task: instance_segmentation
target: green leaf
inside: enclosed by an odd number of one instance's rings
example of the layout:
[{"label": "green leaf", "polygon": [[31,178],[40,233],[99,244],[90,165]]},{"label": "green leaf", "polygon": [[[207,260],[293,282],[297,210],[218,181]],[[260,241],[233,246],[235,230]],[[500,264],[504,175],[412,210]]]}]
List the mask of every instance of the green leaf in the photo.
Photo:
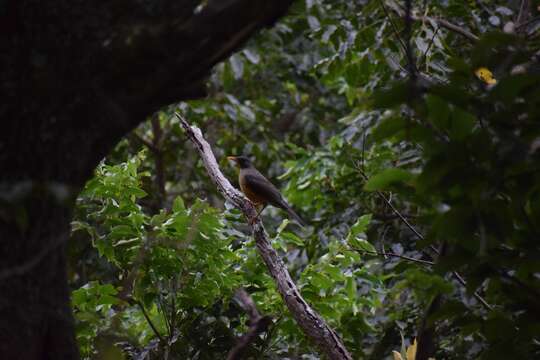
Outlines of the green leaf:
[{"label": "green leaf", "polygon": [[72,293],[72,301],[73,305],[79,307],[87,301],[86,290],[82,288],[75,290]]},{"label": "green leaf", "polygon": [[290,232],[283,232],[279,235],[288,243],[291,243],[298,246],[304,246],[304,244],[303,240],[296,235]]},{"label": "green leaf", "polygon": [[112,228],[111,231],[108,236],[111,240],[114,240],[130,238],[137,236],[137,233],[131,226],[127,225],[119,225]]},{"label": "green leaf", "polygon": [[105,257],[110,261],[118,265],[118,261],[115,256],[114,248],[111,243],[111,242],[106,239],[102,238],[100,238],[95,241],[94,245],[97,249],[100,255]]},{"label": "green leaf", "polygon": [[439,97],[435,95],[430,94],[426,96],[426,103],[428,110],[429,117],[432,122],[438,129],[445,130],[447,129],[449,124],[450,110],[450,106],[446,101]]},{"label": "green leaf", "polygon": [[452,113],[450,133],[451,137],[456,140],[462,140],[472,133],[476,120],[475,116],[457,107]]},{"label": "green leaf", "polygon": [[346,281],[345,288],[350,302],[356,300],[357,290],[357,286],[355,277],[349,276]]},{"label": "green leaf", "polygon": [[374,253],[376,250],[374,246],[366,240],[358,237],[354,237],[354,238],[349,239],[349,243],[354,249],[361,250]]},{"label": "green leaf", "polygon": [[281,223],[276,232],[275,240],[276,239],[278,239],[283,231],[289,223],[289,221],[288,219],[284,219]]},{"label": "green leaf", "polygon": [[394,135],[405,128],[407,123],[404,118],[400,117],[391,117],[383,120],[375,129],[372,135],[372,139],[375,141],[379,141],[387,139]]},{"label": "green leaf", "polygon": [[377,91],[374,95],[374,104],[373,104],[375,108],[391,108],[403,103],[407,101],[410,96],[410,85],[406,82],[402,82],[400,83],[394,84],[391,88]]},{"label": "green leaf", "polygon": [[360,233],[365,233],[370,223],[372,218],[372,214],[365,214],[360,217],[359,218],[351,228],[348,236],[354,237]]},{"label": "green leaf", "polygon": [[412,174],[402,169],[398,168],[389,168],[384,170],[380,173],[370,178],[364,186],[364,190],[371,191],[382,190],[387,189],[391,185],[396,183],[405,182],[409,181],[413,176]]},{"label": "green leaf", "polygon": [[522,94],[523,94],[536,84],[540,83],[540,76],[531,74],[521,74],[517,75],[514,75],[502,78],[494,89],[491,95],[492,99],[500,100],[506,103],[515,101],[515,98]]},{"label": "green leaf", "polygon": [[327,290],[333,287],[334,287],[334,282],[324,274],[316,272],[311,273],[311,284],[315,286],[316,288],[324,290]]},{"label": "green leaf", "polygon": [[183,199],[179,196],[177,196],[174,201],[173,204],[173,211],[176,212],[182,212],[186,210],[185,207]]},{"label": "green leaf", "polygon": [[139,188],[135,187],[128,187],[124,189],[124,194],[127,195],[132,195],[136,198],[141,198],[147,196],[147,193],[143,190]]},{"label": "green leaf", "polygon": [[326,264],[323,269],[326,274],[332,279],[335,281],[343,281],[344,279],[344,275],[341,267],[335,266],[331,264]]}]

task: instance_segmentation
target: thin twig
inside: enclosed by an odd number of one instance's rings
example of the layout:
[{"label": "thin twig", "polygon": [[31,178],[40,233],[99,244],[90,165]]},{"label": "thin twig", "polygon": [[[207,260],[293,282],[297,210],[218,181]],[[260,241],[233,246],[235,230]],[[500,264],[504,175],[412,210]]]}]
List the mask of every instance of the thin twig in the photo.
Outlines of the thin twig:
[{"label": "thin twig", "polygon": [[516,22],[518,25],[524,22],[525,22],[525,20],[529,15],[529,11],[530,5],[529,0],[522,0],[520,7],[520,9]]},{"label": "thin twig", "polygon": [[411,257],[406,256],[393,253],[385,252],[384,253],[375,251],[370,251],[361,249],[353,248],[355,251],[371,255],[382,256],[389,256],[403,259],[409,261],[432,266],[436,264],[432,261],[429,261],[420,259],[416,259]]},{"label": "thin twig", "polygon": [[[437,27],[433,33],[433,35],[428,46],[419,62],[419,64],[427,63],[427,56],[432,47],[434,43],[434,40],[440,29],[440,26],[437,26]],[[422,65],[418,65],[420,66]]]},{"label": "thin twig", "polygon": [[159,297],[158,295],[157,300],[158,309],[161,313],[165,322],[165,323],[169,337],[170,337],[173,332],[173,328],[169,318],[167,308],[168,308],[168,304],[167,300],[160,291]]},{"label": "thin twig", "polygon": [[174,336],[174,327],[176,324],[176,300],[175,300],[177,296],[177,280],[175,276],[174,278],[170,280],[170,285],[169,285],[172,290],[170,316],[171,317],[170,321],[173,327],[171,332],[169,335],[169,342],[172,342],[171,341]]},{"label": "thin twig", "polygon": [[[476,290],[473,294],[473,295],[485,308],[489,310],[493,310],[493,306],[488,303]],[[466,288],[467,284],[464,278],[456,271],[452,271],[452,274],[457,281],[463,286]]]},{"label": "thin twig", "polygon": [[[384,221],[390,220],[394,220],[398,218],[400,218],[395,214],[381,214],[373,213],[373,218]],[[414,218],[419,216],[412,214],[411,214],[401,214],[405,217],[410,218]]]},{"label": "thin twig", "polygon": [[153,331],[160,341],[160,342],[165,343],[163,338],[160,334],[157,329],[154,325],[147,313],[144,307],[141,302],[137,300],[136,303],[139,307],[140,308],[143,315]]},{"label": "thin twig", "polygon": [[[418,69],[417,69],[411,43],[412,33],[412,0],[405,0],[406,6],[405,17],[404,15],[405,26],[404,30],[406,38],[406,54],[411,82],[413,84],[415,83],[417,76]],[[411,87],[411,97],[414,98],[415,96],[414,91],[414,87]]]},{"label": "thin twig", "polygon": [[379,2],[386,16],[390,23],[393,30],[394,34],[399,42],[404,52],[405,54],[407,50],[407,47],[405,43],[399,34],[397,27],[394,22],[386,7],[384,3],[384,0],[379,0]]},{"label": "thin twig", "polygon": [[409,51],[411,47],[409,43],[405,43],[399,33],[396,25],[386,7],[383,0],[378,0],[384,12],[390,23],[393,30],[395,36],[399,42],[407,59],[407,68],[402,68],[401,64],[398,64],[402,70],[406,73],[415,77],[419,71],[414,62],[411,56]]},{"label": "thin twig", "polygon": [[423,21],[427,20],[436,22],[440,26],[459,34],[472,41],[475,42],[479,40],[478,36],[466,30],[461,26],[452,23],[444,19],[425,16],[421,16],[419,17],[413,16],[412,19],[418,21]]},{"label": "thin twig", "polygon": [[521,29],[521,28],[529,25],[535,22],[540,21],[540,16],[533,18],[526,21],[522,23],[516,25],[515,28],[517,30]]}]

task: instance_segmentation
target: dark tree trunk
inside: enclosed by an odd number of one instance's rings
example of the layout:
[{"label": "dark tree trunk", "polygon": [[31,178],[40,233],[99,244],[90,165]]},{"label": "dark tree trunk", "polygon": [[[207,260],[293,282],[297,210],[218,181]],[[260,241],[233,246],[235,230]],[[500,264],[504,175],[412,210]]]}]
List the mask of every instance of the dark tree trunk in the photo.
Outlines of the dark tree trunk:
[{"label": "dark tree trunk", "polygon": [[194,11],[200,2],[192,0],[155,0],[151,2],[125,0],[74,2],[70,0],[43,1],[37,0],[7,0],[0,5],[0,183],[0,359],[75,359],[79,357],[74,335],[65,266],[65,248],[75,197],[98,163],[121,138],[162,105],[204,95],[205,79],[212,66],[227,57],[261,27],[270,25],[286,11],[292,0],[243,0],[209,1],[205,7]]},{"label": "dark tree trunk", "polygon": [[2,269],[0,276],[0,359],[73,359],[78,357],[78,350],[75,343],[69,298],[69,291],[66,278],[64,249],[65,241],[69,235],[70,204],[61,204],[50,196],[41,196],[28,194],[21,209],[8,221],[4,218],[0,225]]},{"label": "dark tree trunk", "polygon": [[443,296],[438,294],[431,302],[427,308],[419,326],[417,337],[418,345],[417,349],[416,360],[427,360],[434,357],[437,350],[436,337],[436,329],[435,324],[430,324],[429,321],[431,316],[437,312],[440,308],[443,300]]}]

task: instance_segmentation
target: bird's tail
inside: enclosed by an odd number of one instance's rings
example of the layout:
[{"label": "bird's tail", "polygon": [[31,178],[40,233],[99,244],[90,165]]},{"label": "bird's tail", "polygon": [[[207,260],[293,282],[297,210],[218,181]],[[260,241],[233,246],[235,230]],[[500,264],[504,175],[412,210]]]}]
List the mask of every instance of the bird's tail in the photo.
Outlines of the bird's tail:
[{"label": "bird's tail", "polygon": [[296,220],[300,225],[304,227],[308,225],[288,204],[284,202],[284,208],[290,216]]}]

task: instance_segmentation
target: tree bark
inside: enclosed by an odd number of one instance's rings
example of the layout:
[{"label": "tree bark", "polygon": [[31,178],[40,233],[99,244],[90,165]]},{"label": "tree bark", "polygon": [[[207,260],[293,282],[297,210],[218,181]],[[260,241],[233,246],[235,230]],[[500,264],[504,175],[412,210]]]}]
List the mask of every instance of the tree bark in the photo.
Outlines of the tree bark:
[{"label": "tree bark", "polygon": [[155,0],[151,2],[126,0],[73,2],[69,0],[44,1],[34,0],[6,0],[0,8],[0,119],[2,127],[0,133],[0,319],[0,359],[75,359],[79,357],[74,335],[65,265],[64,245],[68,237],[74,199],[99,162],[121,138],[163,105],[205,95],[205,80],[212,66],[227,57],[260,28],[271,25],[286,12],[292,0],[246,0],[208,1],[201,8],[196,0]]}]

